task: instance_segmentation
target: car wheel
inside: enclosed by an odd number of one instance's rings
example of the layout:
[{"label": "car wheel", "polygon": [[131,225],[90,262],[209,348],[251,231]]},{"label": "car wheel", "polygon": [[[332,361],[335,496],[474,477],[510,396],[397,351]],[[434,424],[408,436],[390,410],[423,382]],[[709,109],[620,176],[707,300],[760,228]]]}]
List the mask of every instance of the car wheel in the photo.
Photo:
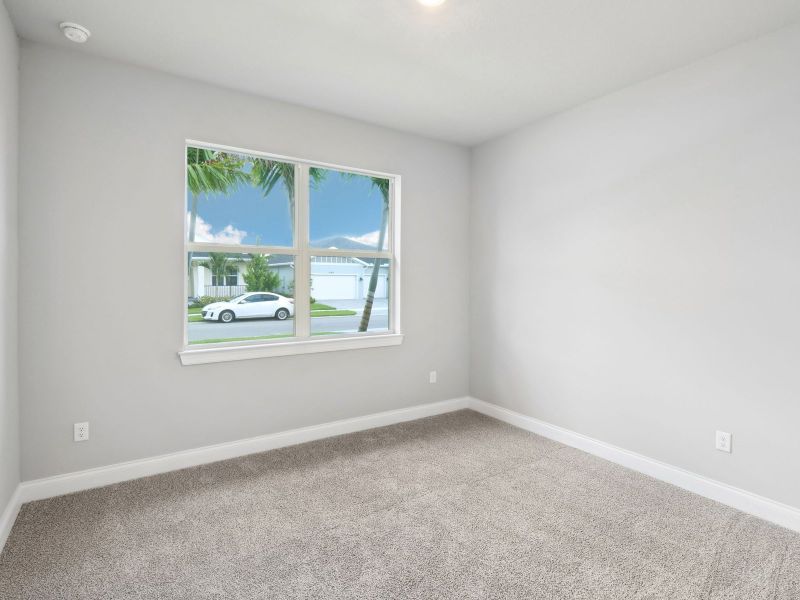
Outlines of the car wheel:
[{"label": "car wheel", "polygon": [[277,310],[275,314],[275,318],[279,320],[283,320],[287,319],[289,315],[289,311],[285,308],[281,308]]},{"label": "car wheel", "polygon": [[225,323],[229,323],[233,321],[235,317],[234,313],[233,312],[229,310],[224,310],[219,316],[219,321]]}]

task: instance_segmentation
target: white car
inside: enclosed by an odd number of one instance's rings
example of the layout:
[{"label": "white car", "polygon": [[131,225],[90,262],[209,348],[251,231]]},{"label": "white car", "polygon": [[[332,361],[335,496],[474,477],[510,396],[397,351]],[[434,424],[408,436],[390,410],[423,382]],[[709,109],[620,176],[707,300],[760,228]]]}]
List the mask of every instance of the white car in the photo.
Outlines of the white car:
[{"label": "white car", "polygon": [[205,320],[229,323],[236,319],[259,318],[274,318],[280,320],[284,320],[294,315],[294,300],[277,294],[265,292],[252,292],[240,295],[228,301],[218,302],[207,305],[202,308],[202,316]]}]

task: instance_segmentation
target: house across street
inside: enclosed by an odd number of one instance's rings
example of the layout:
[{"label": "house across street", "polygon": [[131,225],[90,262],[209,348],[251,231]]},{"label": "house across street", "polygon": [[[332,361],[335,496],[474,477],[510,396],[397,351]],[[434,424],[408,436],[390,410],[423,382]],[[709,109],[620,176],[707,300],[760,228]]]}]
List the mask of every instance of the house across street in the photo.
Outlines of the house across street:
[{"label": "house across street", "polygon": [[[316,298],[326,298],[332,300],[362,300],[366,298],[375,259],[367,258],[332,256],[313,256],[311,262],[311,295]],[[189,296],[232,297],[248,291],[245,284],[244,276],[250,259],[248,254],[232,255],[224,273],[213,273],[208,264],[209,258],[208,253],[194,253],[191,259],[193,274],[194,290],[190,290]],[[281,288],[273,291],[288,293],[292,290],[295,276],[294,257],[290,255],[270,255],[268,259],[270,270],[278,274],[281,281]],[[380,264],[375,294],[375,298],[387,298],[389,291],[389,271],[388,262]],[[346,238],[333,238],[324,241],[326,248],[337,248],[375,250],[368,246],[356,243]]]}]

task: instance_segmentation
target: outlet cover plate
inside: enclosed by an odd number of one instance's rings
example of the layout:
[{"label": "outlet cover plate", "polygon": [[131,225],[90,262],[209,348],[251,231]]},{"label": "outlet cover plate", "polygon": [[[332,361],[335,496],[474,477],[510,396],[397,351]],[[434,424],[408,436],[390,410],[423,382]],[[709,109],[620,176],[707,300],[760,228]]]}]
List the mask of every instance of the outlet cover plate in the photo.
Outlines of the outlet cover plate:
[{"label": "outlet cover plate", "polygon": [[731,453],[732,449],[732,434],[728,432],[720,431],[716,431],[716,449],[723,452]]},{"label": "outlet cover plate", "polygon": [[89,422],[80,422],[74,424],[74,441],[77,442],[87,441],[89,438]]}]

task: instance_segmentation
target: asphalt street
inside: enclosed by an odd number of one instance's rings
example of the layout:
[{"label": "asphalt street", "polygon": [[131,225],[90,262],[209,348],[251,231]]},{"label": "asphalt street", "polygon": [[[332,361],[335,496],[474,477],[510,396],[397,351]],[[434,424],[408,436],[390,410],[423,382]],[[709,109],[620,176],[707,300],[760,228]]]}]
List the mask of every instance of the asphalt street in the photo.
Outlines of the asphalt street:
[{"label": "asphalt street", "polygon": [[[293,334],[294,322],[292,318],[282,321],[271,319],[247,319],[226,324],[217,322],[188,322],[188,338],[189,342],[211,339],[218,340],[229,338],[240,338],[275,335],[289,335]],[[312,333],[331,332],[356,332],[361,321],[361,310],[356,315],[331,317],[312,317],[311,322]],[[369,329],[378,331],[388,329],[388,311],[384,302],[383,306],[374,306],[371,316]],[[328,301],[337,304],[337,308],[352,308],[349,306],[342,306],[343,301]]]}]

